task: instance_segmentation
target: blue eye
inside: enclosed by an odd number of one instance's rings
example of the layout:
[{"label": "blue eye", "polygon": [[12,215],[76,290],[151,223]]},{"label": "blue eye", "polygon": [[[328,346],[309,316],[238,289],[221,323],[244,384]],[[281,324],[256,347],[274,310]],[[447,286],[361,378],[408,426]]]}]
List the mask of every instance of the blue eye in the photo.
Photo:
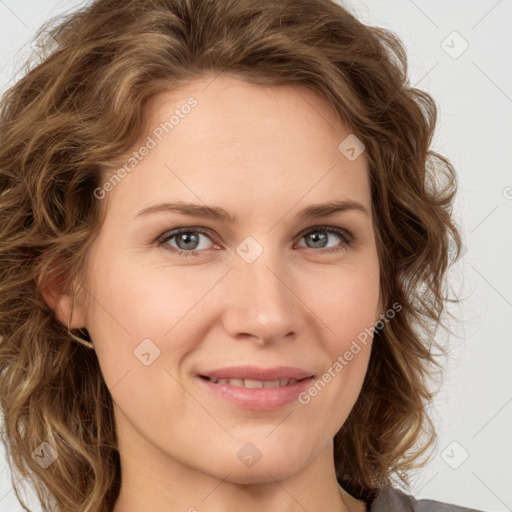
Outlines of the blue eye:
[{"label": "blue eye", "polygon": [[[302,234],[301,239],[308,238],[320,246],[321,249],[326,246],[323,245],[324,241],[327,245],[328,235],[334,235],[340,239],[343,242],[334,247],[321,252],[333,253],[331,252],[338,252],[349,247],[355,240],[352,234],[345,230],[334,227],[324,226],[322,227],[315,227]],[[318,233],[323,233],[323,236],[317,236]]]},{"label": "blue eye", "polygon": [[[187,247],[187,245],[197,245],[201,235],[208,237],[208,232],[194,228],[180,228],[169,233],[164,238],[159,240],[158,244],[162,246],[169,251],[185,257],[192,256],[197,256],[198,254],[196,247]],[[174,239],[185,247],[185,249],[193,249],[191,250],[184,250],[178,246],[177,248],[172,246],[167,245],[167,242]]]},{"label": "blue eye", "polygon": [[[181,228],[165,233],[162,237],[158,239],[158,246],[162,246],[166,250],[179,256],[189,257],[190,256],[199,256],[202,251],[198,250],[201,235],[211,240],[211,236],[209,232],[198,228]],[[349,231],[340,228],[328,226],[318,226],[320,227],[310,228],[299,237],[302,239],[307,239],[318,245],[313,248],[323,249],[327,246],[329,235],[334,235],[340,239],[341,243],[331,248],[324,250],[314,252],[329,253],[337,253],[350,247],[356,239]],[[178,247],[171,246],[167,243],[174,240]]]}]

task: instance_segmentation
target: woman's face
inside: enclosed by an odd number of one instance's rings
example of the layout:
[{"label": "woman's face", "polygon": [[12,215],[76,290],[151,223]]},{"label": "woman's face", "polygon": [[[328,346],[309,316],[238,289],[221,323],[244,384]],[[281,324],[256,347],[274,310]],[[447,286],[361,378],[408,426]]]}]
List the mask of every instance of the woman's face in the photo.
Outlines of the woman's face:
[{"label": "woman's face", "polygon": [[[371,348],[371,339],[355,353],[353,342],[379,319],[379,268],[372,223],[369,174],[365,154],[349,159],[338,147],[351,132],[339,125],[326,102],[308,90],[289,87],[263,88],[224,75],[191,83],[173,94],[163,93],[148,106],[154,129],[143,142],[149,150],[136,149],[140,162],[116,183],[95,194],[109,203],[106,221],[92,251],[85,295],[75,303],[73,326],[82,322],[92,337],[104,378],[114,400],[120,448],[128,463],[163,475],[194,471],[239,483],[279,480],[302,471],[318,460],[331,461],[332,439],[350,413],[363,383]],[[169,207],[150,213],[141,211],[165,203],[191,203],[228,212],[234,222],[208,215],[187,215]],[[251,370],[272,370],[278,367],[292,367],[312,377],[307,382],[272,388],[271,380],[285,380],[296,373],[256,374]],[[358,202],[361,208],[320,215],[301,215],[313,206],[342,201]],[[224,369],[223,377],[237,379],[224,384],[203,378]],[[311,386],[330,370],[332,376],[310,393]],[[170,236],[183,227],[189,234]],[[348,232],[354,241],[347,243],[343,234]],[[353,357],[348,361],[344,354],[352,350]],[[157,128],[167,121],[167,131]]]}]

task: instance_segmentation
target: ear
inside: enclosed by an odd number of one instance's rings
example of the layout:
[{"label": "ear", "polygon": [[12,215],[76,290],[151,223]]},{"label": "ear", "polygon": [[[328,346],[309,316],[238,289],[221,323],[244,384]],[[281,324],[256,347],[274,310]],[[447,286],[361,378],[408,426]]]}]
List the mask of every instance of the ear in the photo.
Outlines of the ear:
[{"label": "ear", "polygon": [[[72,329],[85,327],[85,308],[82,298],[85,293],[84,289],[77,290],[74,281],[70,286],[66,286],[67,280],[66,276],[49,272],[43,281],[42,290],[42,294],[45,301],[54,312],[55,316],[63,325]],[[75,295],[73,303],[73,293],[72,289],[75,289]]]}]

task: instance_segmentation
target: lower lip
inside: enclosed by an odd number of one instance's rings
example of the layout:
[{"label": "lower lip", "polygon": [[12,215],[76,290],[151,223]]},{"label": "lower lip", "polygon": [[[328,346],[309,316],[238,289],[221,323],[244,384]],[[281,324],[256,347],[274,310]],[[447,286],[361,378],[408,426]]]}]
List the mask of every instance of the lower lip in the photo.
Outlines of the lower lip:
[{"label": "lower lip", "polygon": [[263,410],[273,410],[284,406],[296,400],[299,394],[307,389],[313,380],[313,376],[289,385],[273,388],[252,388],[240,387],[227,384],[219,384],[201,377],[197,377],[208,390],[230,403],[238,407],[246,409]]}]

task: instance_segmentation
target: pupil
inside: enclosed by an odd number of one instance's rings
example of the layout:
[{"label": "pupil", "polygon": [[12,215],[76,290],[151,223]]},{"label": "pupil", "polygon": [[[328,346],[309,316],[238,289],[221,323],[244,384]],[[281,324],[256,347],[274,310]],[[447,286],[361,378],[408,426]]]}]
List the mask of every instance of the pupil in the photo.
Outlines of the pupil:
[{"label": "pupil", "polygon": [[[185,241],[186,244],[190,243],[191,238],[192,240],[192,245],[194,245],[194,243],[197,243],[197,235],[192,235],[189,233],[183,233],[178,239],[178,241]],[[193,249],[196,247],[191,247],[187,246],[185,247],[181,247],[179,248],[189,249]]]},{"label": "pupil", "polygon": [[[315,247],[324,247],[325,245],[326,237],[325,233],[321,235],[314,234],[310,234],[309,237],[314,240],[312,242],[316,244]],[[324,232],[319,232],[322,233]],[[320,243],[317,242],[319,241]]]}]

